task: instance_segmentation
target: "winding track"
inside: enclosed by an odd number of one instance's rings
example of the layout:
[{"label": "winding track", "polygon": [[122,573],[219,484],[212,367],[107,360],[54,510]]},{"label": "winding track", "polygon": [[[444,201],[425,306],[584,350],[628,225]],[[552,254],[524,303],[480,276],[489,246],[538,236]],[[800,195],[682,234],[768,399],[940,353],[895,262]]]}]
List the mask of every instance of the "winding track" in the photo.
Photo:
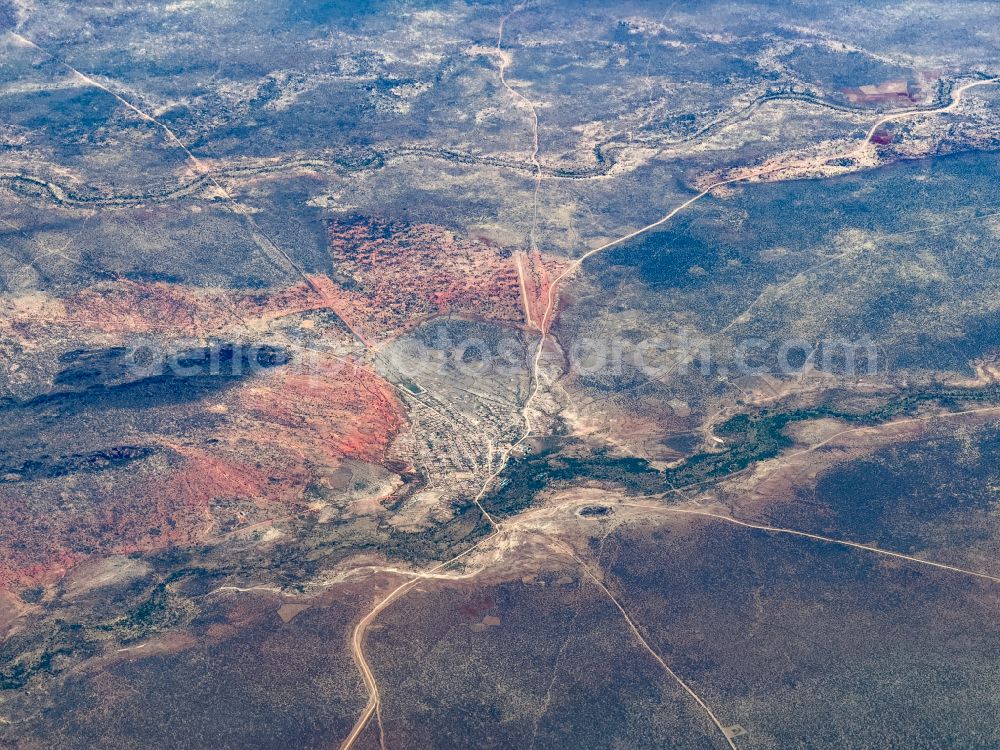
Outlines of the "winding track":
[{"label": "winding track", "polygon": [[[721,187],[751,180],[788,169],[787,164],[752,171],[742,175],[714,182],[655,221],[586,252],[574,261],[555,278],[549,287],[531,372],[532,387],[521,410],[525,426],[521,437],[502,452],[498,467],[487,479],[474,501],[493,528],[494,532],[459,555],[432,568],[428,572],[436,572],[500,534],[504,533],[503,522],[498,522],[482,506],[481,501],[492,484],[504,469],[511,456],[534,433],[530,416],[530,408],[540,388],[541,361],[548,338],[548,330],[556,305],[559,284],[580,269],[585,261],[598,254],[646,233],[668,222],[675,216]],[[384,750],[384,734],[381,730],[380,697],[377,682],[364,653],[364,639],[368,628],[379,614],[417,585],[421,578],[415,578],[400,585],[379,601],[354,629],[351,640],[352,653],[371,696],[365,708],[340,750],[350,750],[373,715],[379,716],[381,746]],[[872,125],[858,144],[845,154],[828,158],[854,157],[870,148],[873,135],[885,124],[910,117],[948,112],[957,107],[964,92],[974,87],[999,83],[999,78],[970,81],[952,90],[950,103],[930,110],[910,110],[883,116]],[[712,517],[765,531],[782,532],[870,551],[985,578],[993,577],[851,542],[845,542],[797,531],[756,525],[717,515]],[[735,746],[722,724],[708,706],[671,672],[674,677],[691,693],[722,733],[731,748]],[[630,628],[647,650],[651,650],[634,623],[612,596]],[[537,144],[537,116],[533,121],[535,129],[533,140]],[[508,15],[501,22],[499,38]]]},{"label": "winding track", "polygon": [[[541,361],[548,338],[548,330],[557,303],[558,285],[578,270],[587,259],[665,224],[679,213],[721,187],[782,171],[786,166],[763,168],[737,177],[716,181],[654,222],[584,253],[555,278],[549,287],[531,372],[532,387],[521,410],[525,428],[521,437],[502,452],[496,469],[485,481],[474,501],[494,532],[460,554],[425,571],[412,573],[413,578],[399,585],[374,606],[353,630],[351,642],[352,651],[370,695],[367,706],[341,747],[350,750],[374,713],[379,718],[380,744],[385,747],[380,711],[380,696],[377,682],[364,654],[364,639],[368,628],[380,613],[424,579],[447,577],[436,573],[504,532],[503,526],[482,507],[481,499],[504,469],[515,451],[534,433],[529,410],[540,389]],[[206,182],[215,187],[252,226],[257,229],[252,218],[218,181],[210,169],[189,150],[169,128],[100,82],[84,74],[16,32],[8,31],[17,39],[53,58],[85,82],[106,92],[142,119],[162,129],[170,141],[184,152],[199,174],[198,179],[190,183],[192,192]],[[705,511],[674,508],[669,511],[704,516],[771,533],[783,533],[856,548],[999,582],[1000,578],[865,545],[788,529],[756,524]],[[501,47],[504,26],[509,17],[524,8],[523,2],[501,20],[496,48],[500,58],[500,79],[506,89],[530,108],[532,119],[532,143],[531,160],[535,177],[530,245],[536,250],[538,193],[543,175],[542,166],[538,160],[538,117],[534,105],[506,82],[505,72],[509,64]],[[964,92],[974,87],[998,83],[996,78],[968,82],[954,89],[948,104],[932,109],[912,109],[885,115],[875,122],[855,148],[841,157],[854,157],[868,149],[875,133],[884,125],[920,114],[948,113],[957,107]],[[604,592],[620,611],[637,640],[692,697],[708,715],[734,750],[736,746],[714,713],[646,642],[639,629],[618,601],[576,554],[572,553],[587,574]],[[258,230],[254,234],[263,251],[282,265],[288,264],[310,283],[308,278],[288,255]],[[46,188],[54,197],[59,198],[59,190],[41,180],[15,175],[0,178],[24,180]]]},{"label": "winding track", "polygon": [[[366,151],[355,157],[345,155],[303,156],[281,161],[267,161],[258,165],[246,164],[214,166],[212,172],[216,179],[254,178],[264,175],[301,171],[356,173],[379,169],[388,162],[408,158],[431,158],[453,163],[486,166],[534,175],[536,179],[583,180],[608,178],[618,163],[608,150],[620,146],[617,135],[594,146],[595,166],[565,167],[546,166],[537,159],[537,143],[533,145],[532,155],[528,162],[520,162],[505,157],[476,154],[449,148],[418,145],[397,146]],[[12,190],[36,197],[46,198],[54,204],[67,207],[124,208],[153,203],[163,203],[195,194],[210,183],[208,174],[202,172],[190,180],[169,186],[148,189],[144,192],[106,195],[82,194],[68,185],[48,180],[36,175],[21,173],[0,173],[0,184],[6,184]],[[774,102],[795,101],[848,114],[862,115],[867,113],[862,109],[840,105],[812,95],[788,92],[761,95],[740,109],[724,113],[691,134],[668,140],[635,138],[628,142],[663,149],[696,142],[717,131],[747,119],[764,105]],[[895,119],[942,111],[942,105],[935,104],[890,111],[882,123]],[[503,81],[504,86],[518,99],[532,107],[533,118],[538,120],[533,103]],[[88,84],[95,83],[94,79],[80,74]],[[34,43],[18,35],[23,42],[37,47]],[[106,91],[125,101],[105,86]]]}]

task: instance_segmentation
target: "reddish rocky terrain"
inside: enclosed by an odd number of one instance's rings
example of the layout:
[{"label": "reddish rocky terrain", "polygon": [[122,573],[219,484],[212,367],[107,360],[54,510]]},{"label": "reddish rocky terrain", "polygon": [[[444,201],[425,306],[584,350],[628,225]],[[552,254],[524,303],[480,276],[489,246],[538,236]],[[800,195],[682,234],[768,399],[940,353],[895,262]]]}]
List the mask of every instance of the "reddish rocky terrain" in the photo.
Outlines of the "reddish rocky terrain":
[{"label": "reddish rocky terrain", "polygon": [[539,327],[552,277],[564,266],[564,262],[538,253],[509,252],[484,240],[462,239],[440,226],[376,220],[356,219],[330,222],[328,233],[338,286],[331,290],[331,305],[365,341],[390,339],[434,315],[450,313],[522,327]]},{"label": "reddish rocky terrain", "polygon": [[[334,470],[343,458],[385,464],[390,443],[406,423],[404,410],[389,384],[363,366],[329,354],[312,355],[218,383],[208,376],[193,386],[190,379],[130,385],[101,380],[66,390],[59,377],[40,398],[70,399],[84,415],[95,409],[93,420],[124,420],[120,438],[128,441],[126,448],[107,448],[95,440],[92,453],[51,446],[4,458],[5,472],[0,484],[0,538],[15,540],[0,546],[0,586],[22,586],[56,579],[75,564],[92,555],[134,552],[201,543],[218,535],[306,509],[303,492],[318,472]],[[147,334],[163,341],[202,336],[237,339],[263,334],[274,319],[328,307],[307,282],[265,295],[194,289],[172,284],[123,281],[102,284],[62,299],[38,294],[8,303],[0,343],[14,351],[56,331],[72,332],[73,345],[83,351],[105,353],[127,342],[130,335]],[[12,401],[20,419],[44,419],[44,402]],[[98,408],[87,400],[93,392],[103,400]]]}]

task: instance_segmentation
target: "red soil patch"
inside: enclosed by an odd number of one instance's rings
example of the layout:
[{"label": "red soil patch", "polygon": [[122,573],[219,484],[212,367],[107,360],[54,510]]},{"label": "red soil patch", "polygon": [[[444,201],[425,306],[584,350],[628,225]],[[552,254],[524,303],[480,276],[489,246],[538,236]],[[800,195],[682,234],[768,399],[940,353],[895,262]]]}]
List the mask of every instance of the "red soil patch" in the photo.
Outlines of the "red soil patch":
[{"label": "red soil patch", "polygon": [[375,374],[354,364],[327,358],[312,364],[308,371],[288,371],[276,372],[240,388],[238,394],[240,409],[257,422],[273,446],[312,461],[330,462],[342,458],[352,458],[374,462],[383,462],[390,443],[405,423],[404,410],[390,386]]},{"label": "red soil patch", "polygon": [[75,331],[103,334],[161,333],[170,336],[194,336],[218,333],[248,324],[264,323],[287,315],[327,308],[327,301],[305,282],[280,290],[259,294],[236,292],[219,289],[193,289],[180,285],[158,282],[150,283],[122,280],[95,285],[63,299],[41,296],[6,301],[0,312],[2,323],[16,335],[36,338],[52,331],[40,329],[52,326],[70,327]]},{"label": "red soil patch", "polygon": [[207,534],[214,532],[220,523],[242,524],[247,521],[246,513],[238,506],[213,514],[210,510],[214,501],[222,499],[244,500],[261,507],[265,514],[274,514],[273,504],[280,503],[279,514],[286,513],[292,498],[283,496],[271,483],[268,472],[246,460],[203,450],[187,450],[179,470],[161,479],[157,478],[140,486],[136,495],[144,510],[153,514],[153,526],[163,532],[157,536],[144,535],[140,524],[136,524],[131,528],[119,527],[123,540],[122,551],[145,550],[180,544],[192,544],[203,540]]},{"label": "red soil patch", "polygon": [[334,468],[343,457],[382,463],[392,440],[405,423],[404,411],[389,385],[368,370],[327,360],[304,372],[291,371],[273,372],[238,387],[226,397],[232,406],[227,417],[210,432],[185,434],[183,446],[155,435],[139,442],[159,443],[170,455],[168,468],[157,462],[99,474],[77,476],[71,496],[62,491],[63,481],[28,482],[0,487],[0,587],[56,580],[72,566],[90,556],[153,550],[171,546],[198,544],[224,532],[281,518],[303,510],[302,493],[318,467]]},{"label": "red soil patch", "polygon": [[868,84],[853,88],[842,88],[841,91],[852,104],[899,104],[904,105],[918,101],[918,84],[912,83],[906,79],[895,79],[876,84]]},{"label": "red soil patch", "polygon": [[[137,444],[160,446],[158,455],[123,469],[95,473],[79,472],[71,477],[0,484],[0,587],[55,581],[72,566],[93,555],[149,551],[172,546],[197,544],[238,529],[264,524],[304,510],[303,491],[319,472],[333,468],[344,458],[390,464],[385,455],[398,432],[405,427],[405,411],[390,385],[369,370],[323,355],[304,362],[264,371],[217,396],[215,403],[187,402],[157,407],[165,427],[212,407],[213,419],[190,421],[180,438],[156,433],[130,436]],[[264,298],[257,305],[262,314],[288,310]],[[291,297],[319,307],[325,304],[312,292]]]},{"label": "red soil patch", "polygon": [[217,326],[228,317],[201,294],[176,285],[161,283],[141,283],[125,280],[90,288],[64,300],[67,323],[81,325],[91,330],[107,333],[140,333],[166,329],[178,334],[195,334],[202,326],[202,321],[212,321],[213,326]]},{"label": "red soil patch", "polygon": [[265,473],[248,465],[225,460],[201,451],[188,451],[185,468],[172,476],[163,486],[161,493],[167,496],[181,500],[181,504],[189,506],[200,506],[217,496],[256,496],[262,493],[268,479]]},{"label": "red soil patch", "polygon": [[[0,495],[0,586],[53,580],[86,557],[200,543],[233,529],[255,526],[302,510],[303,490],[318,474],[347,458],[392,465],[386,456],[395,437],[406,425],[404,409],[392,387],[372,371],[319,354],[304,365],[269,369],[217,396],[216,417],[178,438],[156,434],[133,436],[137,443],[161,446],[158,456],[125,469],[3,485]],[[412,328],[426,318],[450,312],[516,326],[540,326],[552,279],[565,263],[521,252],[510,254],[483,240],[461,240],[439,226],[360,221],[330,225],[331,250],[339,272],[335,281],[322,275],[284,289],[260,294],[123,280],[99,284],[65,298],[34,295],[0,301],[0,325],[11,337],[37,345],[71,333],[82,347],[102,348],[137,332],[169,337],[245,334],[277,318],[311,310],[332,309],[365,340],[384,339]],[[192,402],[163,406],[164,426],[203,411],[209,404]]]},{"label": "red soil patch", "polygon": [[[535,250],[531,254],[519,253],[514,256],[515,263],[520,265],[520,272],[523,278],[525,302],[529,318],[530,327],[541,330],[544,319],[546,331],[551,326],[554,316],[555,297],[549,299],[550,291],[555,278],[564,270],[568,264],[552,259],[545,259],[539,251]],[[547,307],[551,303],[553,307],[546,318]]]},{"label": "red soil patch", "polygon": [[266,322],[280,317],[325,307],[324,300],[305,283],[263,294],[252,294],[213,289],[195,290],[168,283],[141,283],[125,280],[85,290],[65,301],[68,321],[106,332],[142,332],[167,329],[178,334],[201,334],[252,321]]},{"label": "red soil patch", "polygon": [[5,486],[0,491],[3,513],[0,522],[6,543],[0,546],[0,586],[56,580],[75,564],[94,554],[102,555],[144,551],[200,541],[212,526],[211,502],[220,497],[261,497],[268,486],[268,476],[252,467],[197,451],[189,451],[165,476],[150,466],[77,478],[72,495],[62,491],[62,483],[50,481]]},{"label": "red soil patch", "polygon": [[443,228],[432,225],[360,220],[330,223],[330,245],[337,272],[336,281],[316,274],[294,286],[259,294],[217,289],[196,289],[164,282],[139,282],[125,279],[97,284],[63,299],[41,295],[3,300],[0,310],[0,325],[13,336],[27,341],[53,334],[52,326],[70,328],[75,334],[161,334],[167,336],[207,336],[263,324],[288,315],[330,308],[365,343],[391,338],[436,315],[451,313],[535,329],[540,327],[552,278],[567,266],[563,260],[543,256],[537,251],[508,253],[484,240],[462,240]]},{"label": "red soil patch", "polygon": [[521,326],[528,325],[524,307],[530,311],[532,327],[537,325],[544,307],[550,277],[562,265],[561,261],[523,253],[505,254],[501,248],[481,240],[460,239],[447,230],[433,225],[358,219],[331,222],[328,233],[338,286],[328,292],[332,308],[366,340],[386,339],[404,332],[431,316],[450,313]]}]

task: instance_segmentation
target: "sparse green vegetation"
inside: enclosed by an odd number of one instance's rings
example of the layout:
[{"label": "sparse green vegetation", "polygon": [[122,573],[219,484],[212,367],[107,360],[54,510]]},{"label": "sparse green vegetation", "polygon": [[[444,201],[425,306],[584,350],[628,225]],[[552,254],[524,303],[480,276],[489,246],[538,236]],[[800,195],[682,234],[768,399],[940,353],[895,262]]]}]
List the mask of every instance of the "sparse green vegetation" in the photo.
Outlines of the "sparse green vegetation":
[{"label": "sparse green vegetation", "polygon": [[[1000,226],[997,222],[1000,36],[993,6],[971,0],[885,5],[844,0],[669,3],[374,0],[128,3],[0,0],[0,732],[2,748],[391,748],[856,747],[957,750],[998,747],[996,633],[997,433],[982,414],[936,420],[930,416],[1000,405]],[[921,424],[838,434],[928,416]],[[665,498],[613,506],[616,495]]]}]

